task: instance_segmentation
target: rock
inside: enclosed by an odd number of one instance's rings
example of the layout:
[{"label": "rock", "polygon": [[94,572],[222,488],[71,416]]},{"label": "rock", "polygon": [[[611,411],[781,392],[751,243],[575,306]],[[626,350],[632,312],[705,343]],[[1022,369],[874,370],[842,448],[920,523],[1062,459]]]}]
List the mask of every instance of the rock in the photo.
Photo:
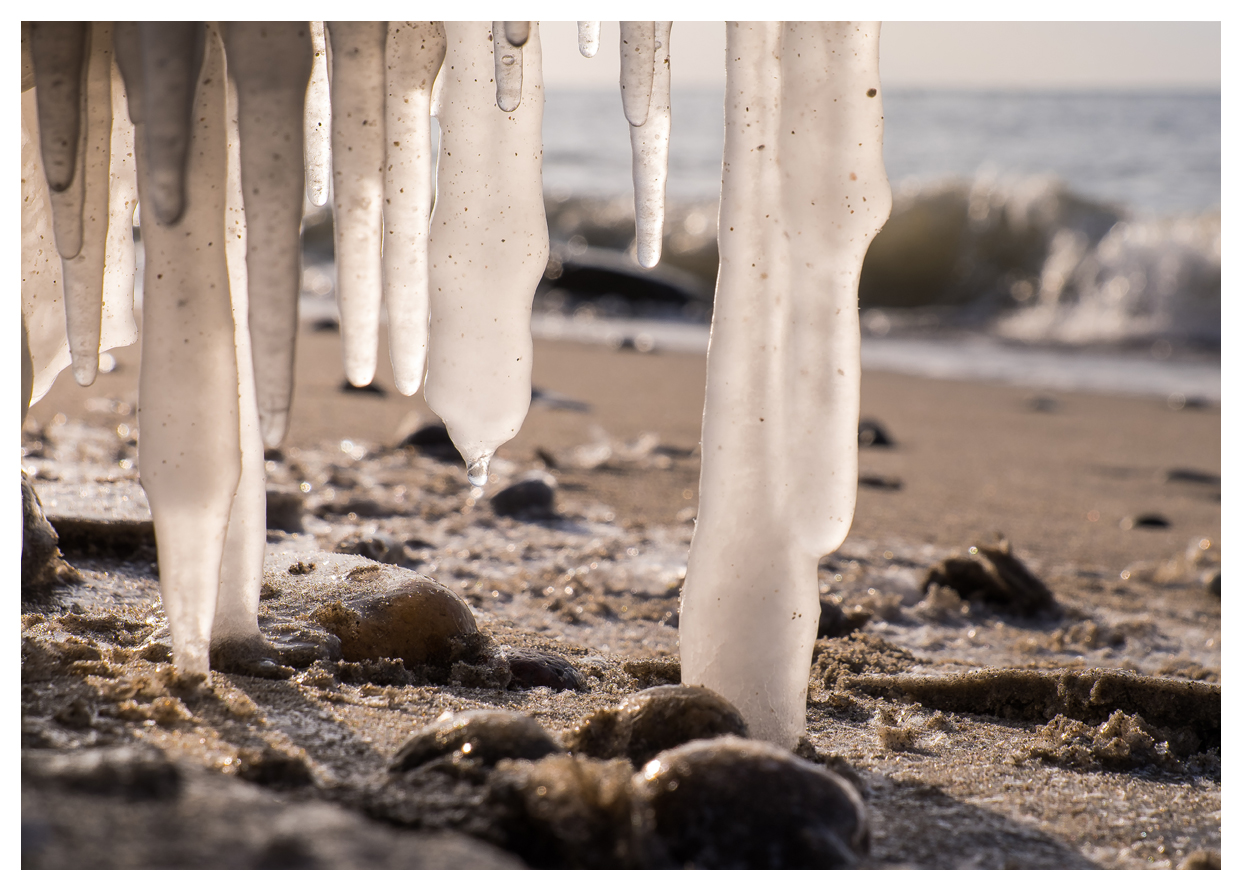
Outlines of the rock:
[{"label": "rock", "polygon": [[890,447],[895,444],[885,429],[879,422],[869,419],[861,419],[858,425],[858,443],[860,447]]},{"label": "rock", "polygon": [[554,501],[555,497],[556,481],[550,474],[539,470],[525,475],[515,482],[494,494],[489,500],[496,515],[502,516],[536,518],[547,518],[555,516]]},{"label": "rock", "polygon": [[55,588],[77,584],[82,581],[81,574],[64,560],[59,548],[59,537],[57,531],[44,514],[40,500],[24,469],[21,474],[23,529],[21,560],[21,590],[23,594],[45,592]]},{"label": "rock", "polygon": [[861,607],[851,607],[848,612],[826,597],[820,596],[820,612],[817,637],[844,637],[864,627],[872,617],[872,613]]},{"label": "rock", "polygon": [[268,529],[274,529],[292,533],[301,533],[304,529],[302,519],[304,507],[304,495],[296,485],[280,486],[269,485],[266,490],[266,524]]},{"label": "rock", "polygon": [[356,533],[344,538],[335,548],[337,553],[360,555],[376,562],[402,566],[405,560],[404,544],[391,535],[376,532],[372,534]]},{"label": "rock", "polygon": [[1119,524],[1124,531],[1136,528],[1149,528],[1158,529],[1169,528],[1171,524],[1168,519],[1158,513],[1145,513],[1134,516],[1123,518]]},{"label": "rock", "polygon": [[75,483],[37,480],[35,486],[48,519],[59,535],[59,545],[63,553],[128,557],[138,550],[155,547],[154,526],[145,493],[138,481],[124,480],[109,482]]},{"label": "rock", "polygon": [[395,773],[409,771],[431,761],[448,756],[470,760],[491,767],[502,759],[520,759],[534,761],[563,750],[535,720],[526,715],[513,712],[479,710],[447,715],[413,733],[392,759],[389,770]]},{"label": "rock", "polygon": [[1212,594],[1217,597],[1221,597],[1221,572],[1218,570],[1211,574],[1205,583],[1205,587],[1208,593]]},{"label": "rock", "polygon": [[401,441],[401,446],[413,448],[420,454],[444,462],[457,462],[462,460],[443,423],[431,423],[421,427]]},{"label": "rock", "polygon": [[1179,864],[1177,870],[1221,870],[1221,855],[1219,851],[1200,849],[1189,853]]},{"label": "rock", "polygon": [[876,475],[864,475],[859,477],[858,484],[863,487],[884,491],[897,491],[903,488],[903,482],[899,478]]},{"label": "rock", "polygon": [[637,767],[663,751],[696,739],[704,739],[728,734],[747,736],[745,721],[734,706],[718,694],[705,687],[674,685],[665,685],[645,689],[626,697],[616,709],[603,709],[594,713],[566,733],[566,745],[572,751],[598,758],[626,757]]},{"label": "rock", "polygon": [[570,690],[582,692],[588,689],[585,677],[567,660],[557,654],[528,649],[511,649],[505,653],[512,676],[511,688],[528,689],[536,687],[547,687],[555,691]]},{"label": "rock", "polygon": [[1060,608],[1050,590],[1012,552],[1008,541],[1001,539],[997,546],[971,546],[968,557],[951,557],[931,567],[921,586],[925,595],[934,584],[950,587],[966,600],[982,603],[999,611],[1026,617],[1042,615],[1054,616],[1060,614]]},{"label": "rock", "polygon": [[115,748],[103,748],[60,754],[23,754],[21,764],[23,785],[52,786],[92,795],[118,796],[131,801],[169,799],[177,797],[181,788],[181,778],[176,766],[169,761],[162,750],[149,746],[128,745]]},{"label": "rock", "polygon": [[[332,600],[313,611],[309,618],[340,639],[342,657],[349,661],[402,659],[407,669],[424,666],[448,670],[454,661],[476,661],[483,648],[473,615],[467,603],[455,593],[427,577],[414,576],[396,584],[350,597],[348,601]],[[360,566],[351,572],[361,578],[373,574]]]},{"label": "rock", "polygon": [[536,761],[516,761],[500,764],[490,779],[485,807],[495,815],[496,827],[503,836],[505,848],[521,856],[532,868],[614,869],[632,866],[630,788],[632,769],[626,761],[602,761],[558,753]]},{"label": "rock", "polygon": [[347,380],[343,380],[339,388],[342,393],[353,394],[372,395],[382,397],[387,396],[387,391],[377,383],[373,381],[363,385],[355,385]]},{"label": "rock", "polygon": [[866,809],[857,791],[837,774],[799,758],[769,743],[732,738],[695,741],[664,753],[633,777],[631,794],[637,856],[642,865],[649,868],[741,869],[814,869],[851,867],[870,846]]}]

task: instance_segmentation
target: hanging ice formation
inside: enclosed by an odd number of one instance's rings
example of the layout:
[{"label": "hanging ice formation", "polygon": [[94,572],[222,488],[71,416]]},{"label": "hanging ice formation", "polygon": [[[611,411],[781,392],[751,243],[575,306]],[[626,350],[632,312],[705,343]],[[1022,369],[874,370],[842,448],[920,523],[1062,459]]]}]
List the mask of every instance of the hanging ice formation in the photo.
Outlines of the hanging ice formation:
[{"label": "hanging ice formation", "polygon": [[[100,351],[133,342],[134,210],[140,194],[145,255],[140,470],[157,529],[162,594],[178,669],[206,673],[209,662],[255,673],[280,672],[258,631],[256,615],[265,536],[263,446],[279,444],[288,426],[299,287],[299,227],[303,202],[334,205],[338,292],[347,378],[361,386],[375,373],[381,302],[388,312],[390,353],[398,389],[412,395],[426,376],[426,399],[444,420],[476,486],[486,483],[489,458],[522,424],[530,401],[532,298],[549,252],[541,182],[542,73],[538,22],[163,23],[26,23],[22,30],[22,416],[70,363],[80,384],[93,381]],[[708,362],[700,516],[691,551],[681,622],[684,678],[714,688],[738,704],[756,736],[791,744],[803,725],[807,672],[815,625],[817,558],[841,544],[851,522],[855,491],[859,364],[856,290],[862,257],[891,205],[881,159],[877,24],[847,23],[730,23],[718,286]],[[620,86],[633,149],[637,257],[645,267],[660,260],[670,124],[670,22],[622,22]],[[598,48],[599,22],[578,22],[579,50],[590,58]],[[442,128],[433,213],[430,114]]]}]

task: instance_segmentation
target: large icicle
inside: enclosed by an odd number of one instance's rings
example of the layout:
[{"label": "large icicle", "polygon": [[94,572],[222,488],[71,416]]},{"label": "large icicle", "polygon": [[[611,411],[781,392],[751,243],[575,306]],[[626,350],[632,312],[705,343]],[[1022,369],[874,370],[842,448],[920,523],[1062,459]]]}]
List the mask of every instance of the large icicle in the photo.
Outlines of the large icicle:
[{"label": "large icicle", "polygon": [[[204,60],[192,106],[194,124],[188,134],[183,213],[175,224],[162,223],[156,214],[143,214],[144,270],[144,307],[139,410],[141,431],[140,476],[152,510],[158,544],[161,594],[172,635],[174,664],[183,671],[207,673],[208,651],[216,608],[226,531],[241,470],[238,405],[238,376],[226,248],[225,219],[227,196],[226,86],[223,53],[215,28],[207,28]],[[149,103],[137,134],[139,194],[144,208],[149,207],[154,175],[147,163],[142,129],[159,122]],[[162,111],[176,115],[183,111],[173,105]]]},{"label": "large icicle", "polygon": [[578,21],[577,26],[579,51],[582,56],[588,58],[594,57],[598,51],[600,27],[600,21]]},{"label": "large icicle", "polygon": [[80,221],[79,250],[75,256],[62,260],[67,333],[75,379],[82,386],[90,385],[96,377],[100,344],[105,263],[109,230],[110,166],[112,151],[112,54],[111,23],[92,23],[89,43],[82,122],[81,155],[78,171],[83,180],[82,203],[77,217]]},{"label": "large icicle", "polygon": [[185,180],[191,130],[194,124],[192,113],[196,80],[201,70],[204,50],[204,26],[202,22],[142,22],[137,26],[142,53],[142,89],[145,142],[143,150],[149,169],[147,197],[143,202],[144,207],[166,225],[176,223],[185,209]]},{"label": "large icicle", "polygon": [[877,23],[728,23],[726,133],[719,232],[721,260],[708,361],[700,506],[683,595],[680,630],[683,681],[710,687],[735,703],[755,737],[791,746],[805,727],[805,695],[818,612],[816,568],[819,556],[840,546],[851,524],[856,493],[859,380],[858,280],[866,248],[889,214],[891,195],[882,165]]},{"label": "large icicle", "polygon": [[42,160],[50,194],[56,244],[61,256],[67,259],[77,256],[82,246],[83,207],[85,187],[84,164],[84,144],[86,133],[84,76],[90,51],[90,24],[83,22],[35,22],[30,25],[30,49],[34,65]]},{"label": "large icicle", "polygon": [[507,112],[514,111],[521,103],[523,78],[523,58],[522,45],[512,43],[508,37],[507,22],[493,21],[492,26],[495,81],[496,85],[496,103],[501,110]]},{"label": "large icicle", "polygon": [[253,370],[262,437],[267,446],[277,446],[285,434],[292,395],[300,284],[300,226],[302,217],[304,104],[313,58],[308,22],[233,22],[223,28],[230,80],[236,84],[241,145],[241,181],[245,196],[246,268],[249,285],[249,334],[253,349]]},{"label": "large icicle", "polygon": [[305,165],[306,191],[308,199],[314,206],[322,206],[328,201],[331,172],[331,109],[328,74],[328,55],[323,22],[315,21],[309,23],[313,50],[313,66],[306,92],[304,112]]},{"label": "large icicle", "polygon": [[346,378],[357,387],[370,383],[375,373],[382,288],[381,254],[385,148],[385,111],[386,75],[384,58],[387,22],[327,22],[331,68],[333,204],[337,292]]},{"label": "large icicle", "polygon": [[480,486],[486,481],[488,462],[497,447],[515,436],[529,408],[532,353],[530,313],[534,292],[545,268],[548,252],[548,234],[543,202],[541,168],[542,75],[538,26],[534,22],[524,50],[526,65],[520,108],[508,114],[497,108],[490,82],[493,68],[492,40],[487,23],[446,23],[447,46],[437,110],[441,131],[436,200],[430,234],[430,344],[425,396],[430,407],[444,420],[453,441],[467,462],[471,481]]},{"label": "large icicle", "polygon": [[661,256],[665,210],[665,192],[668,170],[668,151],[671,126],[671,108],[670,91],[671,75],[669,49],[672,22],[655,22],[654,73],[647,121],[640,127],[631,126],[632,170],[635,198],[637,257],[639,264],[649,269],[657,264]]},{"label": "large icicle", "polygon": [[[253,104],[247,111],[241,98],[242,86],[250,77],[234,78],[232,50],[247,39],[237,32],[239,23],[231,23],[225,45],[230,78],[228,102],[228,160],[226,198],[225,240],[237,367],[239,438],[241,453],[241,471],[229,515],[220,572],[220,582],[211,633],[212,664],[236,671],[279,676],[283,674],[271,659],[260,667],[266,653],[257,622],[266,540],[266,479],[249,322],[248,278],[254,267],[254,246],[250,239],[251,206],[242,198],[247,176],[242,117],[254,111]],[[297,71],[299,54],[295,51],[286,53],[285,64]],[[293,190],[295,207],[301,207],[302,182],[299,176]],[[286,37],[306,36],[306,23],[298,23]],[[296,132],[300,137],[301,101],[296,101]],[[300,173],[300,145],[291,164]],[[278,35],[284,26],[266,31],[269,38]],[[287,131],[289,114],[286,106],[283,116]],[[246,189],[247,197],[254,198],[254,190]],[[282,55],[272,47],[272,56]],[[248,38],[262,37],[251,32]]]},{"label": "large icicle", "polygon": [[640,127],[646,122],[650,106],[654,75],[655,38],[655,22],[624,22],[620,23],[620,83],[624,113],[631,126]]},{"label": "large icicle", "polygon": [[396,388],[404,395],[413,395],[422,384],[426,359],[428,328],[428,233],[434,187],[430,119],[431,90],[445,54],[445,34],[442,22],[389,22],[385,58],[387,70],[386,129],[386,163],[383,258],[383,295],[388,318],[389,349]]}]

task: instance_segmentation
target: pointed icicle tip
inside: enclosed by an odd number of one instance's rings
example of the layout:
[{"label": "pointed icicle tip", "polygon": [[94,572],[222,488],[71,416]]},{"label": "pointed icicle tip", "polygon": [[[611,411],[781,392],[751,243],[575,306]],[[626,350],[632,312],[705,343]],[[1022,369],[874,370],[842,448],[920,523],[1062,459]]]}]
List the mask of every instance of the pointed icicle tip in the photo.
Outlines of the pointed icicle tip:
[{"label": "pointed icicle tip", "polygon": [[487,483],[489,470],[489,466],[492,453],[486,453],[469,463],[467,470],[468,479],[471,484],[477,487],[482,487]]}]

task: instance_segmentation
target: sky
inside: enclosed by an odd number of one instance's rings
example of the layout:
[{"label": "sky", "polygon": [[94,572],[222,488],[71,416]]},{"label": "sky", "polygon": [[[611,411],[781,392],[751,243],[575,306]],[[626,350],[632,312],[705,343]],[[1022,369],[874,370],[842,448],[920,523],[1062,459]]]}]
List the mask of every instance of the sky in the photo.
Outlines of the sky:
[{"label": "sky", "polygon": [[[881,79],[886,88],[1091,89],[1219,89],[1221,81],[1221,25],[1217,22],[920,22],[892,21],[883,24],[881,35]],[[595,59],[584,59],[577,51],[575,23],[546,21],[541,22],[545,85],[553,88],[616,86],[618,74],[618,23],[603,22],[600,49]],[[724,22],[678,22],[673,27],[671,44],[674,84],[684,86],[723,86]]]}]

